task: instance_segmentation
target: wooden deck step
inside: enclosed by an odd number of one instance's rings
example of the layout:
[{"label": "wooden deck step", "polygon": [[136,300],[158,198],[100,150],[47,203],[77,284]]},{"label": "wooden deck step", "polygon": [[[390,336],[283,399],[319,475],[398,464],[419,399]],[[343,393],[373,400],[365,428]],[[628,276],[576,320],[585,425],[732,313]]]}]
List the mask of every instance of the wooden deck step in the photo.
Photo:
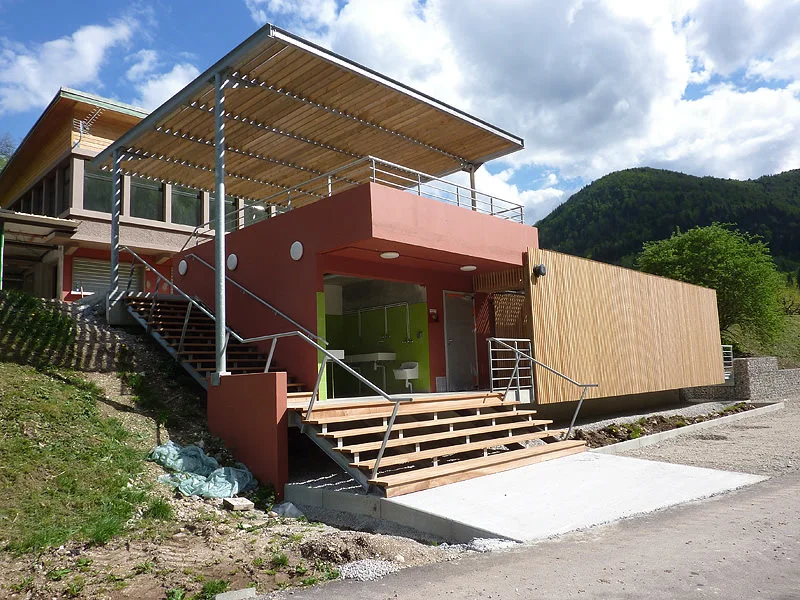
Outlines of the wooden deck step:
[{"label": "wooden deck step", "polygon": [[[513,407],[521,405],[516,401],[503,401],[498,397],[484,400],[447,401],[434,403],[414,401],[400,404],[398,415],[426,414],[440,413],[464,410],[480,410],[486,408],[495,408],[503,406]],[[394,407],[392,403],[386,401],[383,407],[376,408],[355,408],[343,409],[332,414],[325,411],[317,411],[316,404],[310,419],[304,422],[312,424],[326,424],[347,422],[359,419],[380,419],[391,416]]]},{"label": "wooden deck step", "polygon": [[545,445],[503,452],[484,457],[474,458],[427,468],[411,470],[389,475],[378,475],[374,480],[370,480],[371,484],[384,488],[387,498],[439,486],[558,458],[585,451],[586,447],[583,441],[569,440],[550,443]]},{"label": "wooden deck step", "polygon": [[[454,424],[477,422],[495,419],[502,420],[521,417],[531,418],[538,412],[534,410],[518,410],[510,411],[489,412],[464,416],[431,420],[423,420],[407,422],[394,422],[393,431],[404,431],[422,428],[429,428]],[[365,427],[353,429],[345,429],[317,434],[322,437],[334,439],[342,439],[382,433],[387,429],[384,425],[369,427]],[[538,420],[535,424],[549,424],[553,421]]]},{"label": "wooden deck step", "polygon": [[[384,407],[392,404],[383,398],[375,398],[366,399],[355,399],[339,400],[335,399],[327,400],[315,405],[314,411],[326,412],[357,407],[357,408]],[[413,399],[413,403],[417,404],[426,403],[434,403],[455,400],[461,401],[481,399],[498,399],[502,397],[501,392],[496,392],[478,391],[480,392],[444,394],[429,394],[418,396]],[[402,394],[397,394],[396,397],[407,397]]]},{"label": "wooden deck step", "polygon": [[[521,420],[486,426],[464,428],[426,434],[392,438],[387,441],[386,448],[393,448],[446,440],[455,440],[489,434],[498,434],[502,432],[510,432],[515,430],[550,425],[552,421]],[[352,454],[379,450],[382,444],[382,440],[378,440],[336,448],[341,452],[347,452]],[[495,435],[495,439],[502,440],[506,438]]]},{"label": "wooden deck step", "polygon": [[[380,463],[380,467],[407,464],[430,459],[436,459],[446,456],[451,456],[490,448],[498,446],[562,435],[566,433],[566,430],[550,430],[538,432],[528,433],[519,435],[503,436],[491,439],[436,448],[414,452],[409,452],[393,455],[384,455]],[[375,459],[350,462],[351,467],[370,469],[374,467]]]}]

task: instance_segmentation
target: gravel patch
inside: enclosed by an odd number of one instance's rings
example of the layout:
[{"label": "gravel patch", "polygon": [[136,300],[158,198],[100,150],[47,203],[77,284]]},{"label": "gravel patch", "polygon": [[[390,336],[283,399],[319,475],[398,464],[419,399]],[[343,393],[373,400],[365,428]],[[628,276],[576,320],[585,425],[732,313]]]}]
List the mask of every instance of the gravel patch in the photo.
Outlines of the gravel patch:
[{"label": "gravel patch", "polygon": [[625,452],[624,455],[668,462],[756,474],[766,476],[777,476],[800,470],[800,394],[785,400],[785,410],[770,413],[715,427],[712,431],[706,430],[684,435],[645,447]]},{"label": "gravel patch", "polygon": [[394,563],[389,561],[372,559],[364,559],[342,565],[339,570],[342,579],[353,579],[359,581],[374,581],[388,574],[398,571],[400,567]]}]

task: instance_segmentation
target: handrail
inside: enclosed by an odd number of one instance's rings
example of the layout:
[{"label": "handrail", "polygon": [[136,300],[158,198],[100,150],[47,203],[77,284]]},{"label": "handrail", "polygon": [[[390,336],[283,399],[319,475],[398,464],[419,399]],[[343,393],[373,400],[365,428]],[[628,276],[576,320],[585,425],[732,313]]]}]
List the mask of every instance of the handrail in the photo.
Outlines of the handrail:
[{"label": "handrail", "polygon": [[[328,345],[327,340],[309,330],[274,306],[272,304],[258,296],[242,285],[230,277],[226,275],[226,280],[257,301],[266,307],[274,313],[290,323],[309,336],[321,341],[324,345]],[[213,271],[215,271],[215,267],[194,253],[189,253],[184,257],[194,259]]]},{"label": "handrail", "polygon": [[[597,388],[600,384],[588,384],[580,383],[536,359],[531,355],[526,353],[519,349],[510,345],[505,341],[514,341],[513,339],[492,337],[487,339],[491,342],[495,342],[514,352],[518,358],[522,357],[569,382],[574,385],[583,389],[577,406],[568,429],[562,440],[568,439],[572,432],[574,425],[583,402],[588,388]],[[515,373],[512,378],[519,375]]]},{"label": "handrail", "polygon": [[[265,367],[265,374],[270,369],[276,346],[279,339],[296,336],[322,353],[323,357],[305,418],[306,421],[310,419],[328,361],[332,361],[358,380],[376,392],[387,401],[394,403],[394,407],[388,423],[385,435],[374,465],[371,478],[375,479],[397,415],[400,403],[413,401],[413,397],[393,397],[377,386],[322,346],[300,331],[292,331],[249,338],[243,338],[229,327],[225,327],[229,337],[233,337],[240,343],[253,343],[272,340]],[[158,279],[164,281],[176,292],[188,301],[186,323],[192,306],[196,307],[207,316],[216,322],[215,316],[158,271],[135,252],[126,246],[120,246],[120,250],[126,251],[156,275]],[[131,272],[128,283],[128,291],[131,284],[134,263],[132,261]],[[184,339],[182,333],[181,346]]]},{"label": "handrail", "polygon": [[[333,195],[336,186],[336,193],[368,181],[380,183],[459,206],[468,207],[495,216],[524,223],[524,213],[522,205],[426,173],[389,161],[368,155],[257,200],[258,204],[240,207],[226,213],[226,218],[241,213],[258,206],[268,207],[279,213],[291,210],[293,197],[297,195],[319,199]],[[213,219],[195,227],[182,247],[183,251],[192,239],[197,239],[201,231],[210,232],[214,223]],[[366,174],[357,173],[352,176],[341,176],[343,172],[355,170],[362,165],[366,165]]]}]

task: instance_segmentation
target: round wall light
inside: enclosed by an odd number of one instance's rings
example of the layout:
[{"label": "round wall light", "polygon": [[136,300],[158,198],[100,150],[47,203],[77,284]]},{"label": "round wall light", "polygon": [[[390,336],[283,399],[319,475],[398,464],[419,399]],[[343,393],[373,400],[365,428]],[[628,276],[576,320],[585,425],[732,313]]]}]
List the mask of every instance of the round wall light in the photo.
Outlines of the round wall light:
[{"label": "round wall light", "polygon": [[473,265],[464,265],[460,267],[460,270],[466,272],[471,272],[477,270],[477,266]]},{"label": "round wall light", "polygon": [[186,260],[181,260],[179,263],[178,267],[178,271],[181,276],[183,276],[187,273],[188,269],[188,264]]},{"label": "round wall light", "polygon": [[302,258],[304,251],[303,245],[300,241],[296,241],[291,244],[290,249],[290,256],[293,260],[298,261]]},{"label": "round wall light", "polygon": [[238,257],[235,253],[231,253],[227,258],[226,262],[228,270],[232,271],[236,269],[238,265]]},{"label": "round wall light", "polygon": [[400,255],[398,252],[394,251],[388,251],[380,253],[381,258],[390,260],[398,258]]}]

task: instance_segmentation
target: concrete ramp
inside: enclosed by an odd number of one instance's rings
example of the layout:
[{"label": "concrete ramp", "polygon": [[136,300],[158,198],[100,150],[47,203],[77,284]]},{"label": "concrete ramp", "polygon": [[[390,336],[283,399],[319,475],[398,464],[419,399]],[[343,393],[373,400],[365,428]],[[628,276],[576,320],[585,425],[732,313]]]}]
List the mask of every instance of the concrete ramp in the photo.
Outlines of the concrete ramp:
[{"label": "concrete ramp", "polygon": [[761,476],[594,453],[584,453],[387,499],[369,496],[345,483],[326,479],[290,484],[286,486],[287,499],[297,503],[382,519],[454,542],[465,542],[477,537],[492,537],[528,542],[598,525],[715,495],[764,480]]}]

